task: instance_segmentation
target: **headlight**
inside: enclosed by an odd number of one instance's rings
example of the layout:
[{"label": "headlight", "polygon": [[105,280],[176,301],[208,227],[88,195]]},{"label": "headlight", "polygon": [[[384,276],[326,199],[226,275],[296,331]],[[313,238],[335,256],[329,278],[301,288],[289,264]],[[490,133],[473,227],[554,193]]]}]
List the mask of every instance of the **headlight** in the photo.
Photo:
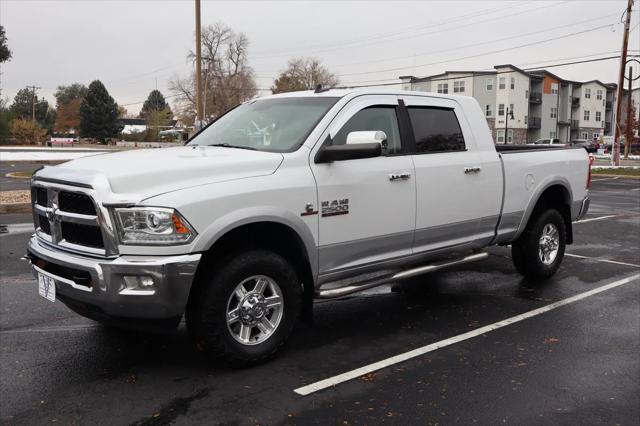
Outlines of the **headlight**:
[{"label": "headlight", "polygon": [[114,214],[116,218],[116,226],[118,233],[120,244],[139,245],[164,245],[181,244],[189,242],[197,234],[189,224],[178,212],[173,209],[168,208],[146,207],[135,207],[131,208],[118,208],[114,209]]}]

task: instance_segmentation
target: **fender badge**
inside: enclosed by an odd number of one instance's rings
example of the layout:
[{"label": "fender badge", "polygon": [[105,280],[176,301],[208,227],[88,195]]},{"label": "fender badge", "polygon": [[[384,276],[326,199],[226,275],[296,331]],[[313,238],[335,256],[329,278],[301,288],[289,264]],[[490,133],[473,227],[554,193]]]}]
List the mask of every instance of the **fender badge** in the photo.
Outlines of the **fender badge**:
[{"label": "fender badge", "polygon": [[305,216],[314,215],[318,214],[318,211],[313,209],[315,208],[314,207],[312,203],[307,203],[305,206],[305,211],[301,213],[301,216]]}]

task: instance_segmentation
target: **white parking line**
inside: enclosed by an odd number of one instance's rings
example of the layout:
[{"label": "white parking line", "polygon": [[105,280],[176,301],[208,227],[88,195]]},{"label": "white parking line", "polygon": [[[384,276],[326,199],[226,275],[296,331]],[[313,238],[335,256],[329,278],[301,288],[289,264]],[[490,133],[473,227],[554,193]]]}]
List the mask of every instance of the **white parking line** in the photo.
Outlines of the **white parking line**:
[{"label": "white parking line", "polygon": [[553,303],[474,330],[397,355],[311,384],[295,389],[294,392],[300,395],[305,396],[357,378],[372,372],[394,365],[439,349],[495,330],[524,320],[581,300],[606,291],[632,282],[640,278],[640,274],[634,275]]},{"label": "white parking line", "polygon": [[619,216],[620,215],[605,215],[607,216],[596,217],[596,218],[585,219],[578,221],[572,223],[576,224],[585,223],[589,222],[602,220],[611,218]]},{"label": "white parking line", "polygon": [[17,223],[15,224],[9,224],[3,225],[7,228],[7,232],[0,233],[0,236],[13,235],[17,234],[32,233],[34,232],[34,223]]},{"label": "white parking line", "polygon": [[20,334],[25,333],[58,332],[62,331],[64,332],[81,330],[92,329],[99,327],[98,325],[72,325],[68,326],[43,327],[37,328],[26,328],[18,329],[4,330],[0,331],[0,335],[5,334]]},{"label": "white parking line", "polygon": [[640,268],[640,265],[623,262],[606,259],[592,257],[573,254],[565,253],[565,256],[573,257],[576,258],[592,260],[600,262],[615,264]]}]

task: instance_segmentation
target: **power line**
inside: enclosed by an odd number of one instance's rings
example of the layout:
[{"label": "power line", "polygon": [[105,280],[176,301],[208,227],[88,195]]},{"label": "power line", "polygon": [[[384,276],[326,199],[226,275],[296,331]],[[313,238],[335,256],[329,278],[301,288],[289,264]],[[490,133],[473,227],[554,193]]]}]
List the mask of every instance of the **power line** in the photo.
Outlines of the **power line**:
[{"label": "power line", "polygon": [[[610,24],[605,25],[586,30],[576,32],[537,41],[527,43],[512,47],[495,50],[462,57],[458,58],[450,59],[429,63],[412,66],[411,68],[428,66],[459,61],[493,54],[500,53],[549,42],[574,36],[600,30],[604,28],[610,27]],[[403,67],[399,67],[384,69],[373,71],[367,71],[352,73],[348,73],[342,74],[342,76],[351,75],[362,75],[393,71],[401,71],[410,67],[404,66]]]},{"label": "power line", "polygon": [[[451,27],[433,31],[429,31],[420,34],[404,36],[399,38],[395,38],[380,36],[369,37],[368,41],[347,43],[342,42],[339,46],[312,51],[312,54],[329,51],[340,50],[353,45],[365,46],[371,44],[378,44],[382,42],[377,40],[381,38],[383,42],[403,40],[408,38],[412,38],[441,33],[453,30],[458,31],[461,29],[479,24],[503,19],[540,10],[558,6],[569,1],[566,0],[555,4],[538,7],[505,15],[497,16],[461,25],[456,25]],[[286,56],[290,56],[298,52],[308,53],[308,49],[298,49],[291,51],[283,51],[277,54],[254,55],[253,58],[266,58]],[[450,20],[431,27],[437,27],[455,22],[455,20]],[[503,6],[502,9],[504,10],[509,8]]]},{"label": "power line", "polygon": [[[606,57],[582,60],[557,64],[540,65],[540,66],[529,68],[523,68],[522,71],[541,71],[548,68],[573,65],[596,62],[614,59],[618,59],[620,55]],[[375,84],[340,86],[335,88],[343,89],[373,87],[390,86],[404,84],[407,82],[394,82]],[[446,81],[451,79],[447,77],[448,78],[433,78],[427,79],[431,82],[438,81]],[[496,75],[512,73],[515,71],[512,70],[508,71],[497,71],[491,74]],[[473,73],[472,72],[465,76],[463,72],[462,74],[456,78],[463,78],[472,77]],[[632,56],[640,56],[640,55],[629,55]]]},{"label": "power line", "polygon": [[[461,49],[495,43],[528,36],[532,35],[536,35],[557,30],[590,22],[607,18],[619,15],[616,13],[610,14],[572,23],[545,29],[522,34],[518,34],[502,38],[465,45],[432,51],[426,51],[411,55],[413,57],[430,55],[449,51],[457,49]],[[409,59],[405,54],[404,56],[400,56],[370,61],[366,61],[334,65],[337,67],[367,64],[377,62],[382,62],[400,59]]]},{"label": "power line", "polygon": [[[547,68],[550,68],[596,62],[620,58],[618,54],[617,56],[612,56],[575,61],[556,64],[539,65],[539,66],[528,68],[523,68],[522,71],[540,71]],[[399,82],[394,82],[374,84],[365,84],[357,85],[339,86],[333,88],[335,89],[349,89],[373,87],[381,87],[405,84],[406,82],[397,81]],[[254,89],[232,88],[230,89],[223,89],[230,91],[270,91],[270,88],[256,88]],[[496,75],[514,73],[513,69],[508,71],[497,71],[491,74]],[[138,101],[120,105],[122,106],[130,106],[144,103],[144,101]],[[433,78],[428,81],[445,81],[450,79],[448,78]],[[167,99],[183,96],[181,94],[175,94],[164,97]],[[458,78],[464,78],[474,76],[470,73],[467,75],[462,75]],[[640,55],[628,55],[631,57],[640,57]]]}]

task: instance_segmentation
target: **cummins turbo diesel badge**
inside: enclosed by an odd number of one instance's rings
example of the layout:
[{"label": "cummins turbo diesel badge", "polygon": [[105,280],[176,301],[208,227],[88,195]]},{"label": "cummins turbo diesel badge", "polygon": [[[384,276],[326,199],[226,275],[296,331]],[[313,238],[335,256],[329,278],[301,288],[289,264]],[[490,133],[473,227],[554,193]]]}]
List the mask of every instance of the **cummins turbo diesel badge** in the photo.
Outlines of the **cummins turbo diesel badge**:
[{"label": "cummins turbo diesel badge", "polygon": [[343,199],[328,201],[322,201],[321,206],[321,216],[326,217],[340,215],[344,215],[349,213],[349,199]]}]

